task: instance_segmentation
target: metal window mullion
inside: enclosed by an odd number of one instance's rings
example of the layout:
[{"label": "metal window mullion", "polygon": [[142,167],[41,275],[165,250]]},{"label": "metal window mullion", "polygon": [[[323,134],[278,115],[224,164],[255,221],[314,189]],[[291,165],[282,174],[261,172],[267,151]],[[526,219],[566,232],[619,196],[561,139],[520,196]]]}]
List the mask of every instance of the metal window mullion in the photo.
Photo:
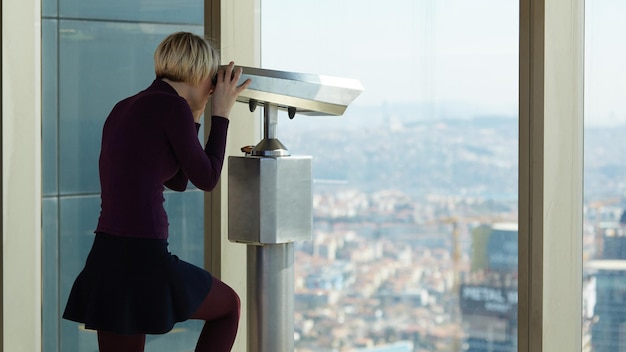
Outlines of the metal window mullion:
[{"label": "metal window mullion", "polygon": [[583,47],[583,0],[520,0],[520,159],[519,270],[519,351],[534,352],[563,350],[580,351],[582,347],[582,153]]}]

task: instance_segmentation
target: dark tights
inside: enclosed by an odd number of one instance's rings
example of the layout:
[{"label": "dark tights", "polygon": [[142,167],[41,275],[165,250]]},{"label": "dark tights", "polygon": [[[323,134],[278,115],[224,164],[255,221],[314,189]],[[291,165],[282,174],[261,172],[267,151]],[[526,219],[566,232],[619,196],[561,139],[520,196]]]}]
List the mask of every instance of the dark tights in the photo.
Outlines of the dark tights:
[{"label": "dark tights", "polygon": [[[196,346],[195,352],[227,352],[231,351],[237,332],[240,314],[240,300],[235,291],[227,285],[214,277],[211,290],[198,309],[190,318],[193,319],[206,320]],[[99,352],[144,352],[145,334],[123,335],[98,330]]]}]

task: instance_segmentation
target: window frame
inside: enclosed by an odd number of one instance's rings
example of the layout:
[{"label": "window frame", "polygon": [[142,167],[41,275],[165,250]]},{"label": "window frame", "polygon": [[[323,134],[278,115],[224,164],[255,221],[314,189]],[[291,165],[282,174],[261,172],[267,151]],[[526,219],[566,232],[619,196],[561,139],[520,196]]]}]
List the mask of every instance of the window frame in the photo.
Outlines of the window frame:
[{"label": "window frame", "polygon": [[[261,135],[261,117],[259,109],[255,112],[250,112],[248,105],[236,103],[232,110],[229,123],[229,133],[226,149],[226,157],[222,172],[222,176],[216,188],[211,192],[205,194],[204,210],[205,228],[205,268],[217,277],[232,286],[239,295],[241,300],[242,314],[240,320],[239,329],[233,350],[246,352],[248,336],[246,308],[247,304],[247,245],[228,241],[228,205],[227,201],[228,177],[228,156],[242,156],[241,147],[259,142]],[[233,60],[236,65],[256,67],[260,66],[260,0],[240,0],[236,1],[220,0],[205,0],[205,34],[214,42],[220,53],[222,65]],[[211,108],[209,103],[205,113],[205,135],[209,135],[210,127],[209,119]]]},{"label": "window frame", "polygon": [[2,5],[2,76],[1,149],[2,187],[1,193],[2,226],[0,230],[2,235],[1,254],[1,269],[2,320],[0,334],[0,350],[22,352],[30,351],[39,352],[42,347],[42,326],[41,311],[42,305],[41,282],[42,278],[41,257],[41,203],[42,197],[41,132],[41,29],[39,25],[41,18],[41,1],[4,1]]},{"label": "window frame", "polygon": [[582,351],[582,228],[583,184],[583,116],[584,0],[520,0],[520,71],[519,132],[520,136],[519,155],[519,313],[518,352],[560,351]]},{"label": "window frame", "polygon": [[[584,0],[520,0],[519,61],[519,183],[519,272],[519,303],[518,352],[532,352],[560,350],[576,351],[582,349],[582,276],[583,110]],[[231,269],[235,272],[245,271],[245,261],[238,260]],[[231,41],[236,47],[234,51],[245,50],[238,41]],[[260,10],[253,20],[260,22]],[[255,7],[259,5],[253,1],[246,6]]]}]

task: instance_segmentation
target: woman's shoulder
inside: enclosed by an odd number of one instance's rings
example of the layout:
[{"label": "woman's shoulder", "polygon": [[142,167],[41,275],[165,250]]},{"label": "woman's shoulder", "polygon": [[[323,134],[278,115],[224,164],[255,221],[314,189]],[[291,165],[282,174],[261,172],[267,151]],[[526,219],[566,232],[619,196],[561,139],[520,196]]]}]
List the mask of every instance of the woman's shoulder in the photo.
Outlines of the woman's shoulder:
[{"label": "woman's shoulder", "polygon": [[177,92],[166,83],[156,79],[155,82],[149,87],[135,96],[135,103],[140,104],[146,107],[150,107],[154,112],[170,113],[174,111],[180,111],[185,112],[190,109],[187,102],[184,98],[177,94]]},{"label": "woman's shoulder", "polygon": [[186,103],[185,99],[178,94],[175,89],[165,82],[157,79],[147,88],[143,91],[138,94],[140,96],[145,99],[152,100],[165,101],[169,103],[174,102],[181,102]]}]

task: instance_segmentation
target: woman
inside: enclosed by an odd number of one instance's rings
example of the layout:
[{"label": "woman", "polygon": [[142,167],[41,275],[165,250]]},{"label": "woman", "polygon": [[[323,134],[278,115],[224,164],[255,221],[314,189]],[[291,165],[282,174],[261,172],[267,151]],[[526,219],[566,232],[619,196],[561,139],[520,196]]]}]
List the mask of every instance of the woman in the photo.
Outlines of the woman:
[{"label": "woman", "polygon": [[[82,271],[75,280],[63,317],[84,324],[86,328],[97,330],[99,351],[144,351],[145,334],[162,334],[170,331],[175,323],[189,319],[203,319],[205,323],[195,351],[230,351],[237,333],[240,307],[239,297],[231,288],[204,270],[181,260],[167,251],[168,221],[163,204],[164,186],[177,191],[184,191],[189,181],[202,190],[211,191],[217,183],[223,166],[229,114],[238,95],[250,84],[250,79],[238,86],[242,69],[235,70],[233,62],[218,72],[219,59],[215,50],[205,39],[191,33],[179,32],[169,36],[160,43],[154,54],[156,79],[148,88],[116,104],[104,124],[99,165],[101,189],[101,210],[93,245]],[[199,121],[211,96],[211,130],[204,149],[198,139]]]}]

